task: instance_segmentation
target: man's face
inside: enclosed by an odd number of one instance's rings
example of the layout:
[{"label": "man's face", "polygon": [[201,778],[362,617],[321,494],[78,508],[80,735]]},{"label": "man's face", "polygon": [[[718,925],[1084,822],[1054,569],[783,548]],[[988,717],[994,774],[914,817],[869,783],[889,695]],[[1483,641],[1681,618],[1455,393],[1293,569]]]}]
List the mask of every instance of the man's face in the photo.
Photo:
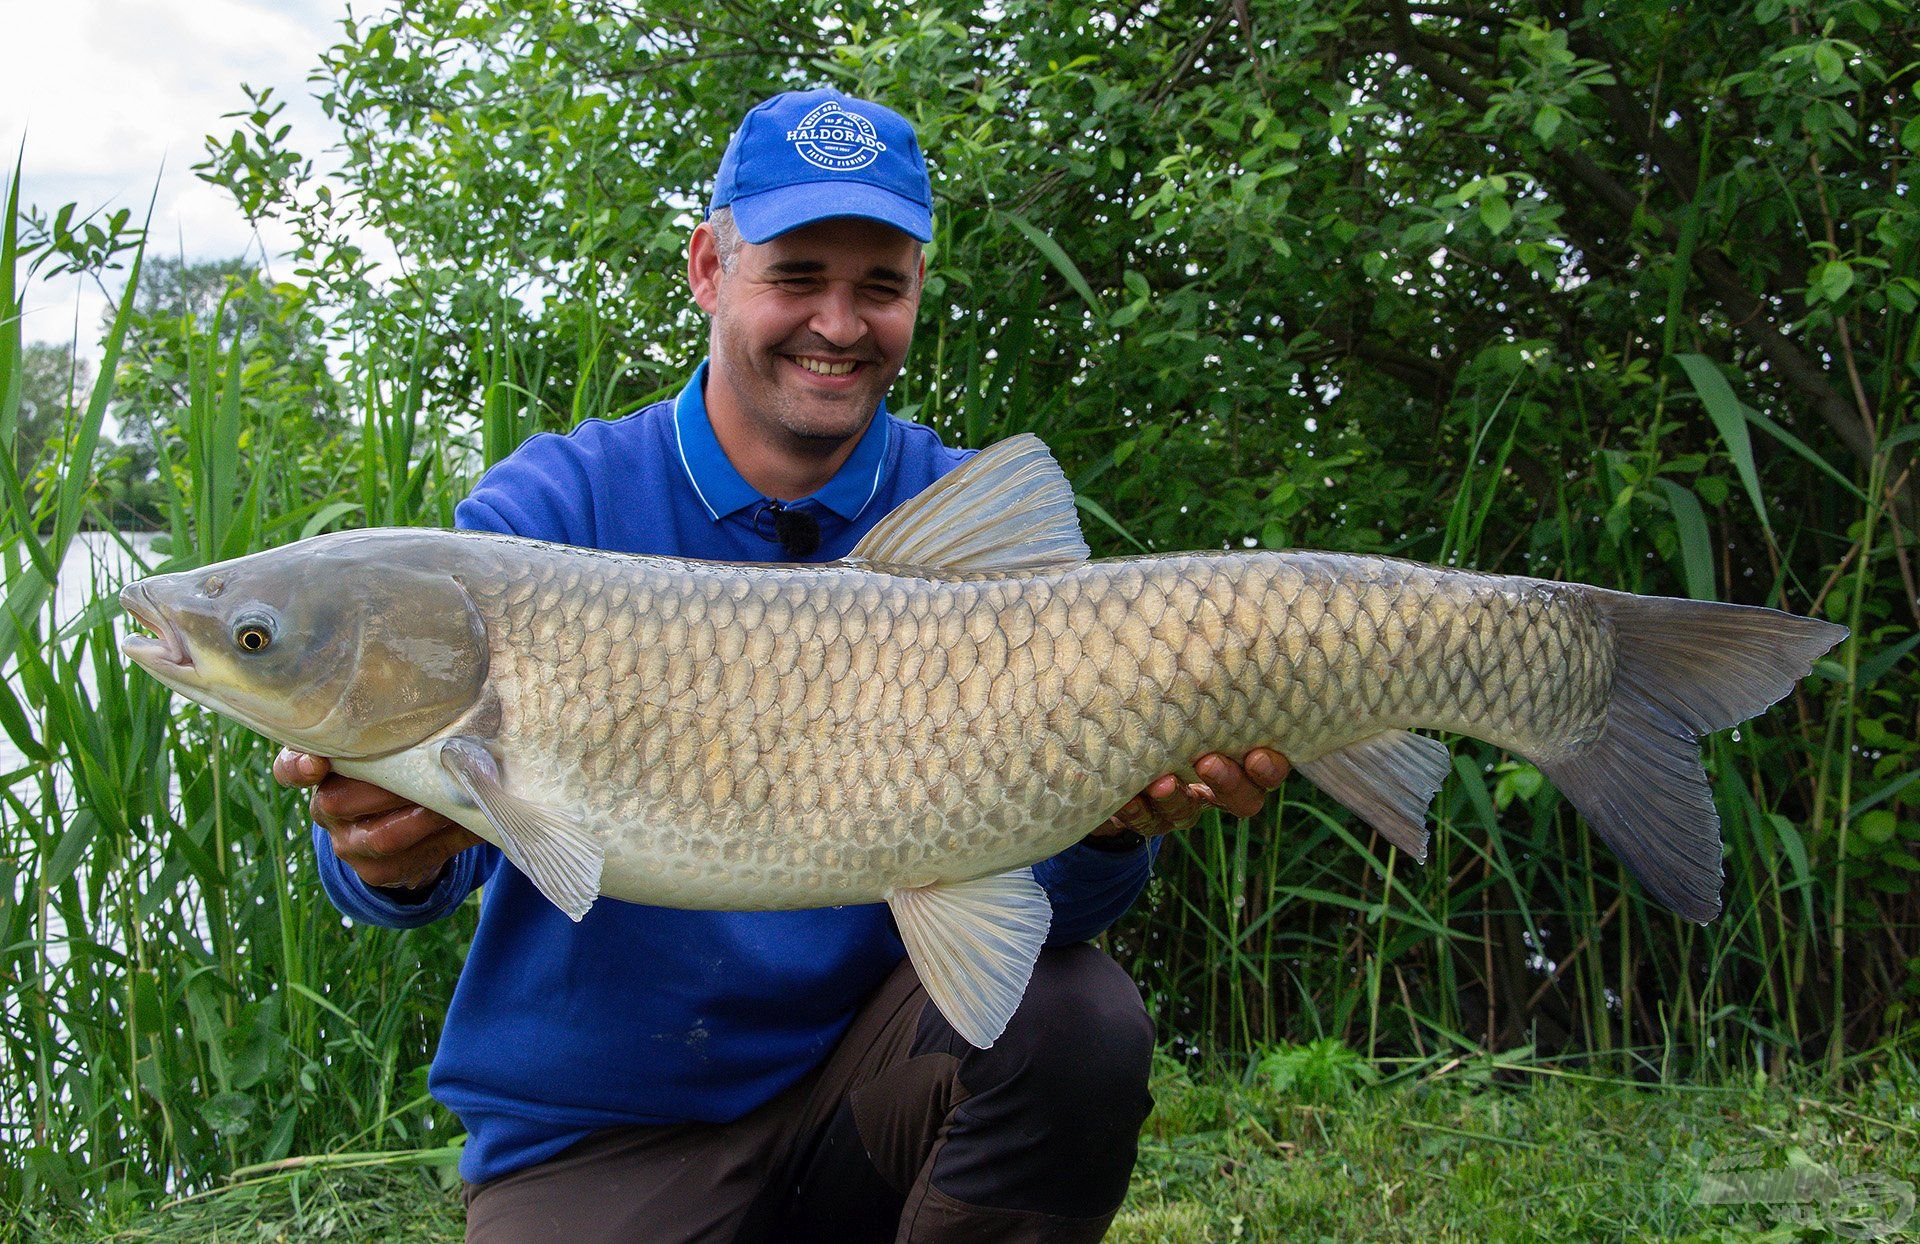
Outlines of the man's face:
[{"label": "man's face", "polygon": [[924,264],[914,238],[865,218],[843,218],[816,222],[757,245],[742,242],[730,271],[721,268],[706,225],[696,234],[688,266],[696,300],[712,316],[709,406],[717,383],[743,417],[766,433],[789,442],[838,444],[858,435],[901,370],[912,337]]}]

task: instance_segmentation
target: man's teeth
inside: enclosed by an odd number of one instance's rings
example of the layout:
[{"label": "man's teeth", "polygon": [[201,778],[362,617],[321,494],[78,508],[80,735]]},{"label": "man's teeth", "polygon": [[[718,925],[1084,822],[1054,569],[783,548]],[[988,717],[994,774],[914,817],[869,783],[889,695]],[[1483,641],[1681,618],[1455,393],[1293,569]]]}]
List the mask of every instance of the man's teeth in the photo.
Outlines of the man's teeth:
[{"label": "man's teeth", "polygon": [[857,361],[830,362],[797,356],[794,360],[805,369],[816,374],[834,376],[849,374],[858,366]]}]

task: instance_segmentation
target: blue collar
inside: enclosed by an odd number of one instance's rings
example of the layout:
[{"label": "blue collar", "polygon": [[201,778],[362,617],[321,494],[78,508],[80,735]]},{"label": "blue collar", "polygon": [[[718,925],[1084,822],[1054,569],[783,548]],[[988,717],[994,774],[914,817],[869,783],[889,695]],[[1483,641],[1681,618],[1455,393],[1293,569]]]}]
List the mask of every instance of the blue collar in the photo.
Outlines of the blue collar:
[{"label": "blue collar", "polygon": [[[715,522],[766,500],[737,470],[722,448],[711,426],[703,397],[709,364],[703,360],[676,400],[674,410],[676,446],[683,466],[709,517]],[[816,503],[848,522],[856,518],[878,493],[888,450],[889,420],[883,400],[854,450],[825,487],[791,505]]]}]

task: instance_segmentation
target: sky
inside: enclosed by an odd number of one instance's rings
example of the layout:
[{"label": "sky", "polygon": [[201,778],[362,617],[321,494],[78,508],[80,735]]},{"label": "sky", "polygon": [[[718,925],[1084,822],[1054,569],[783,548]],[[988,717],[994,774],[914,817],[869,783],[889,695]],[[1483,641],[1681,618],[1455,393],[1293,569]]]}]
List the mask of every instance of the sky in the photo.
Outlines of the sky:
[{"label": "sky", "polygon": [[[150,247],[164,254],[201,259],[264,255],[271,271],[290,237],[268,224],[257,233],[223,192],[192,175],[208,134],[227,135],[236,125],[222,116],[248,104],[240,84],[275,87],[294,148],[322,163],[337,134],[310,96],[307,80],[323,49],[336,41],[348,0],[0,0],[0,29],[8,33],[8,51],[0,60],[0,149],[10,174],[13,156],[24,147],[21,201],[52,211],[68,201],[79,204],[76,218],[96,208],[128,207],[139,220],[157,188]],[[71,342],[78,314],[81,353],[97,357],[96,336],[107,301],[92,285],[68,279],[29,290],[24,334],[28,340]]]}]

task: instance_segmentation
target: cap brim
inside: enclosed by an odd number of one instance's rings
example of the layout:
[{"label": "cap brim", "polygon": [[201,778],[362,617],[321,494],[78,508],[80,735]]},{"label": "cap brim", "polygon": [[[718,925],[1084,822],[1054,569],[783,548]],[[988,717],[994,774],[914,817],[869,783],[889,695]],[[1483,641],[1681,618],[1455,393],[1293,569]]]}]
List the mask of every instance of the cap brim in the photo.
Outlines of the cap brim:
[{"label": "cap brim", "polygon": [[853,217],[869,219],[891,226],[926,244],[932,240],[930,209],[883,188],[859,182],[837,180],[786,185],[748,196],[736,196],[730,205],[740,236],[749,243],[759,244],[797,228],[826,219]]}]

